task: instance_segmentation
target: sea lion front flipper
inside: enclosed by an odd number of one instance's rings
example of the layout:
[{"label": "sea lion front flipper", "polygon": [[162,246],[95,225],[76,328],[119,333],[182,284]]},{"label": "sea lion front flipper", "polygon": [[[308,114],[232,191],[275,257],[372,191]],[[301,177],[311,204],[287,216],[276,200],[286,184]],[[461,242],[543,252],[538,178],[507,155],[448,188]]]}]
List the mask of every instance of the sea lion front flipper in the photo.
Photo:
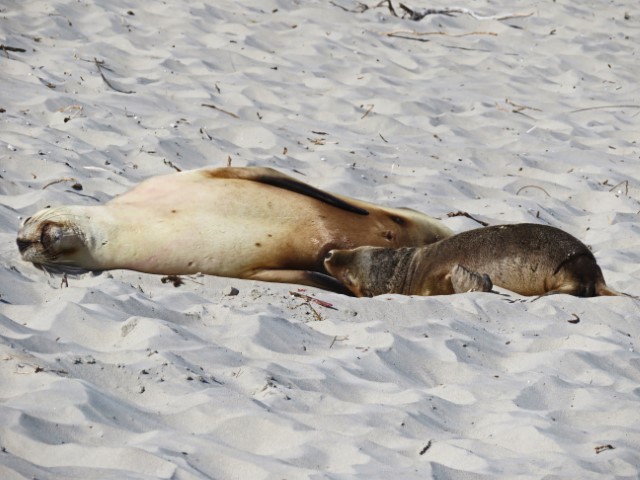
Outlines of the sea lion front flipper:
[{"label": "sea lion front flipper", "polygon": [[360,215],[369,215],[367,210],[327,192],[323,191],[273,169],[266,167],[259,168],[251,167],[228,167],[224,168],[211,169],[202,171],[210,178],[229,178],[242,179],[259,182],[311,197],[338,208]]},{"label": "sea lion front flipper", "polygon": [[314,271],[300,270],[273,270],[262,270],[252,274],[248,278],[254,280],[282,283],[290,283],[310,286],[350,296],[354,294],[337,280],[329,275]]},{"label": "sea lion front flipper", "polygon": [[492,290],[493,285],[490,277],[486,274],[481,275],[468,269],[460,264],[456,264],[451,270],[451,282],[455,293],[461,293],[474,291],[489,292]]}]

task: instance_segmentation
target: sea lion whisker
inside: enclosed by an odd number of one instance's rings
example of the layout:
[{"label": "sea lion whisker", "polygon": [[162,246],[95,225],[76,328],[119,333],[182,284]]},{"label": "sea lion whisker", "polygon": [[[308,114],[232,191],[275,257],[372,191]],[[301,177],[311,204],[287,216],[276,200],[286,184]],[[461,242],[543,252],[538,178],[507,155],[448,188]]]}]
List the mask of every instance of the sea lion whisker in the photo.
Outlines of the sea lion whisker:
[{"label": "sea lion whisker", "polygon": [[[48,208],[44,210],[34,219],[36,220],[41,221],[48,221],[52,219],[55,214],[56,216],[56,210],[52,208]],[[35,218],[34,217],[29,217],[25,220],[27,221],[33,219]]]},{"label": "sea lion whisker", "polygon": [[68,213],[57,211],[53,211],[47,216],[43,216],[45,217],[41,220],[48,221],[58,221],[62,220],[64,221],[77,220],[78,216],[76,215],[72,215]]},{"label": "sea lion whisker", "polygon": [[34,263],[33,265],[39,270],[43,271],[51,277],[55,277],[57,275],[78,275],[83,274],[88,272],[89,270],[71,265],[62,264],[40,263]]},{"label": "sea lion whisker", "polygon": [[49,275],[49,277],[53,277],[54,276],[52,272],[49,270],[47,265],[45,264],[35,264],[33,265],[44,273],[42,274]]},{"label": "sea lion whisker", "polygon": [[81,218],[88,219],[89,217],[85,215],[81,215],[73,214],[63,211],[58,208],[48,208],[39,212],[37,216],[28,217],[25,221],[26,222],[30,220],[36,220],[39,222],[55,221],[59,220],[70,221],[75,221]]}]

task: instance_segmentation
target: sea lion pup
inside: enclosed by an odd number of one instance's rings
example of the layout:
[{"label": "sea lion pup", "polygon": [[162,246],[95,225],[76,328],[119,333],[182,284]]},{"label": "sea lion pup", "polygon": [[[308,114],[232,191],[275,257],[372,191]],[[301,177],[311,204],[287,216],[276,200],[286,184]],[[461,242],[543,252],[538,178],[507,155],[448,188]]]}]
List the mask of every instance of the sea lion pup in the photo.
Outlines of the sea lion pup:
[{"label": "sea lion pup", "polygon": [[308,285],[343,292],[345,288],[326,273],[323,264],[324,255],[331,249],[348,249],[363,245],[398,247],[425,245],[449,236],[453,233],[434,218],[411,210],[387,208],[324,192],[270,168],[249,167],[239,168],[226,167],[194,170],[150,178],[126,193],[100,206],[67,206],[45,209],[24,221],[16,239],[23,259],[49,271],[128,269],[155,274],[176,275],[201,273],[221,276]]},{"label": "sea lion pup", "polygon": [[584,297],[604,295],[625,295],[607,287],[601,270],[588,247],[571,235],[555,227],[526,223],[520,224],[492,226],[464,232],[433,244],[417,248],[382,248],[362,247],[351,250],[331,250],[325,259],[325,268],[357,296],[373,296],[389,293],[412,295],[441,295],[473,291],[491,291],[493,284],[526,296],[564,293]]}]

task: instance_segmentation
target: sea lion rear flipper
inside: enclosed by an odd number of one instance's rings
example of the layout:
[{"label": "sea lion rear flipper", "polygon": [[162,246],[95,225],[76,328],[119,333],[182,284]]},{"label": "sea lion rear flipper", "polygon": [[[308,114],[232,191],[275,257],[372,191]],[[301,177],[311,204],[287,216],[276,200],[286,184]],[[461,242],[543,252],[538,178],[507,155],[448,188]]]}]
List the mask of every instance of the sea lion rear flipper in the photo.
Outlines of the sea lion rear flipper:
[{"label": "sea lion rear flipper", "polygon": [[328,275],[319,272],[302,270],[261,270],[249,276],[250,279],[255,280],[282,283],[290,283],[310,286],[350,296],[354,294],[334,278]]},{"label": "sea lion rear flipper", "polygon": [[451,270],[451,282],[455,293],[461,293],[474,291],[489,292],[492,290],[493,285],[490,277],[486,274],[481,275],[468,269],[460,264],[456,264]]},{"label": "sea lion rear flipper", "polygon": [[202,171],[210,178],[230,178],[250,180],[270,185],[314,198],[318,200],[338,208],[360,215],[369,215],[368,211],[334,195],[323,191],[273,169],[266,167],[257,168],[255,167],[227,167],[225,168],[210,169]]},{"label": "sea lion rear flipper", "polygon": [[535,299],[536,300],[544,296],[559,294],[567,294],[582,297],[605,296],[624,296],[639,300],[640,298],[633,295],[617,291],[608,287],[605,283],[598,283],[591,288],[591,290],[585,291],[581,285],[576,285],[570,284],[554,290],[546,292]]},{"label": "sea lion rear flipper", "polygon": [[609,287],[604,283],[596,285],[596,296],[624,296],[632,298],[636,300],[640,300],[640,297],[629,294],[624,292],[620,292]]}]

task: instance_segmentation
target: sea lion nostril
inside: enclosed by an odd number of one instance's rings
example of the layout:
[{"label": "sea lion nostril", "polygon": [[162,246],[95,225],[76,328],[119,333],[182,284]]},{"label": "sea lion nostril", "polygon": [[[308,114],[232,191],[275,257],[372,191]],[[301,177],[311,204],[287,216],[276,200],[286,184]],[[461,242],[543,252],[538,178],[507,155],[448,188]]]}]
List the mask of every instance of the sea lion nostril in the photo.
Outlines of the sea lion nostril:
[{"label": "sea lion nostril", "polygon": [[23,253],[31,244],[31,242],[29,241],[18,238],[16,241],[18,248],[20,253]]}]

